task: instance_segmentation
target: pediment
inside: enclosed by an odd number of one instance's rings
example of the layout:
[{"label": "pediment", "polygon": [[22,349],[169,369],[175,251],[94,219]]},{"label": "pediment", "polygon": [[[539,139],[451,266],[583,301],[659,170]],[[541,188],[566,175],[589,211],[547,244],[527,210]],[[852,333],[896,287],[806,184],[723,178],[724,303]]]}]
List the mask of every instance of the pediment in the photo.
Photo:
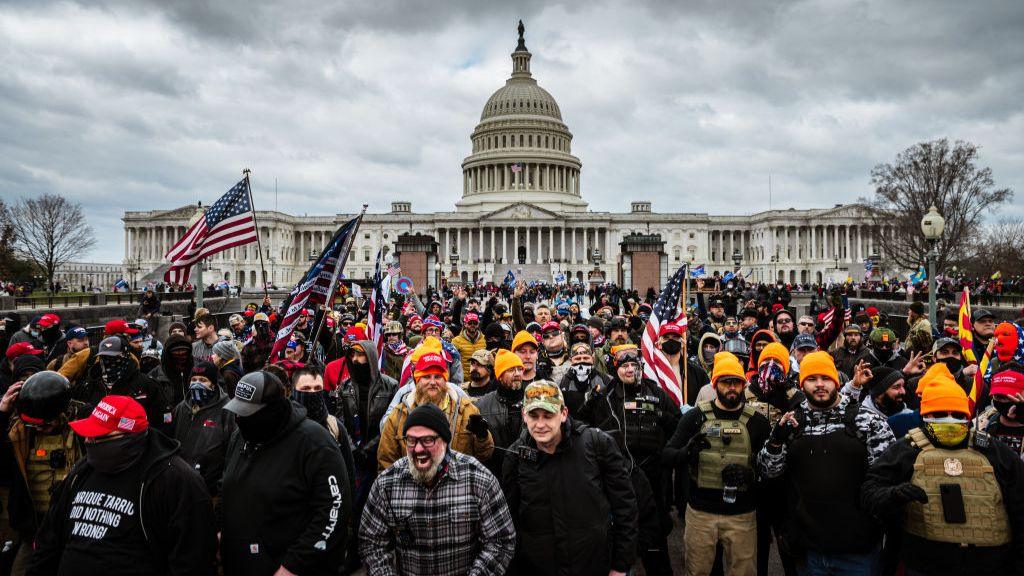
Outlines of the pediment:
[{"label": "pediment", "polygon": [[191,204],[163,212],[156,213],[151,217],[155,219],[158,218],[189,219],[194,215],[198,207]]},{"label": "pediment", "polygon": [[559,220],[564,217],[554,212],[526,202],[517,202],[486,214],[481,217],[481,220],[527,220],[531,221],[542,220]]}]

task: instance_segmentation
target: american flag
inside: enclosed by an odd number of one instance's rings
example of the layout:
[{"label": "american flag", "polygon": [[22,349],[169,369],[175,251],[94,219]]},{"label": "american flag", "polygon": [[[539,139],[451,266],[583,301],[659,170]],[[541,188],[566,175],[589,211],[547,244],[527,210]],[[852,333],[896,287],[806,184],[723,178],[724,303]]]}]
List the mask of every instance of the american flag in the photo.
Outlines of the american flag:
[{"label": "american flag", "polygon": [[644,376],[658,383],[679,407],[687,400],[683,396],[682,387],[679,377],[670,366],[666,357],[656,346],[660,327],[667,322],[686,327],[685,310],[678,305],[683,288],[683,283],[687,281],[687,265],[683,264],[676,272],[661,292],[649,318],[642,337],[641,352],[644,359]]},{"label": "american flag", "polygon": [[515,163],[511,165],[511,172],[516,173],[522,172],[523,170],[523,164],[521,163]]},{"label": "american flag", "polygon": [[248,179],[244,178],[211,206],[170,250],[164,257],[170,262],[170,267],[164,275],[164,280],[171,283],[181,285],[188,283],[192,266],[203,259],[232,247],[248,244],[257,240],[257,230],[250,195]]},{"label": "american flag", "polygon": [[381,272],[382,252],[379,250],[377,255],[371,297],[368,303],[368,313],[366,330],[367,338],[373,342],[378,356],[379,364],[383,364],[383,356],[382,351],[384,343],[383,332],[383,323],[392,286],[393,273],[396,269],[389,262],[386,273]]},{"label": "american flag", "polygon": [[338,230],[315,262],[285,300],[283,317],[270,358],[274,361],[290,339],[296,324],[304,309],[321,304],[330,305],[337,280],[346,261],[361,218],[359,216],[349,221]]}]

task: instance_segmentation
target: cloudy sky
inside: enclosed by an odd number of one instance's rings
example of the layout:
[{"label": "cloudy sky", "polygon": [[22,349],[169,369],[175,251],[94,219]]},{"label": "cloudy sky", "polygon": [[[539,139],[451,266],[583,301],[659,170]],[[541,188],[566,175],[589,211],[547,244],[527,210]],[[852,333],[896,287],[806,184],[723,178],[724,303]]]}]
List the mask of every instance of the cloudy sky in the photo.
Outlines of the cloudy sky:
[{"label": "cloudy sky", "polygon": [[488,97],[510,73],[518,18],[525,21],[534,77],[557,98],[583,164],[583,194],[593,210],[626,211],[630,199],[651,199],[656,211],[705,211],[714,214],[748,213],[769,208],[768,181],[772,173],[774,207],[819,207],[870,195],[869,170],[917,142],[946,136],[980,144],[982,164],[993,168],[996,183],[1019,193],[1006,213],[1024,216],[1024,3],[1017,1],[968,2],[810,1],[524,2],[385,0],[255,2],[221,1],[46,3],[38,0],[0,4],[0,194],[5,200],[56,192],[81,203],[100,242],[87,259],[114,262],[123,258],[123,210],[169,209],[198,200],[211,203],[251,167],[257,208],[273,209],[277,179],[279,210],[301,214],[348,213],[368,201],[372,211],[387,211],[392,200],[411,199],[415,211],[451,210],[461,191],[460,161],[470,152],[469,136]]}]

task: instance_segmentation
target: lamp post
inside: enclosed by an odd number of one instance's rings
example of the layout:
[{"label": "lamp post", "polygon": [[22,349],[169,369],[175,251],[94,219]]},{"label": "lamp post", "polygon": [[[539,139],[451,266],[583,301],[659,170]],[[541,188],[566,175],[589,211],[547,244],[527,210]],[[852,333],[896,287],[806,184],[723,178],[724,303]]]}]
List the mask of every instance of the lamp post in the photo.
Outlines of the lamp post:
[{"label": "lamp post", "polygon": [[435,273],[435,289],[440,291],[440,275],[442,267],[440,261],[436,262],[434,267]]},{"label": "lamp post", "polygon": [[937,256],[936,249],[937,242],[941,237],[944,230],[945,220],[938,212],[934,203],[921,221],[921,230],[929,245],[929,250],[926,256],[928,263],[928,285],[929,289],[928,300],[928,307],[929,321],[934,330],[936,319],[936,297],[935,293],[936,287],[934,267]]},{"label": "lamp post", "polygon": [[733,251],[732,255],[732,259],[734,266],[734,272],[738,274],[742,260],[742,255],[738,248]]}]

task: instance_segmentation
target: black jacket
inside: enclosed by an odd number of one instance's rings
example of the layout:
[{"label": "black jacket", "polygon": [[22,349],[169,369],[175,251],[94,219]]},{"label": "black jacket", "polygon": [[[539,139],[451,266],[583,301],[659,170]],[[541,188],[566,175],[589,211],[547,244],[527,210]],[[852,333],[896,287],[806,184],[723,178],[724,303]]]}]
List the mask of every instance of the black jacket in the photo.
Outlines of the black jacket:
[{"label": "black jacket", "polygon": [[638,538],[638,517],[636,497],[622,457],[613,439],[604,432],[568,420],[562,427],[562,440],[553,455],[539,452],[533,439],[526,431],[513,446],[514,451],[522,446],[533,458],[511,457],[505,458],[502,486],[518,534],[518,544],[513,564],[518,573],[531,576],[604,575],[612,569],[627,572],[635,562]]},{"label": "black jacket", "polygon": [[[165,388],[165,395],[168,407],[172,408],[182,401],[187,394],[193,361],[191,343],[183,336],[174,335],[168,338],[164,345],[163,352],[161,356],[161,365],[151,371],[150,376]],[[172,351],[179,348],[187,349],[189,357],[187,364],[182,370],[178,370],[175,365]]]},{"label": "black jacket", "polygon": [[[363,340],[358,342],[366,353],[370,368],[371,377],[368,392],[368,398],[360,398],[358,386],[350,377],[339,383],[341,401],[341,418],[350,438],[360,438],[360,444],[354,451],[363,453],[356,460],[358,468],[365,470],[376,470],[377,466],[376,452],[379,441],[381,420],[386,413],[389,405],[398,389],[397,381],[379,372],[376,350],[372,342]],[[360,431],[356,429],[355,418],[364,409],[368,415],[368,422],[360,423]]]},{"label": "black jacket", "polygon": [[[155,563],[162,568],[160,574],[175,575],[214,575],[217,545],[213,506],[201,479],[184,460],[177,456],[178,443],[159,432],[149,429],[147,449],[136,466],[144,470],[140,487],[140,520]],[[84,458],[75,467],[53,497],[50,509],[36,538],[36,546],[27,575],[39,576],[67,573],[105,573],[115,576],[119,573],[117,566],[61,567],[62,554],[66,540],[75,523],[70,517],[78,485],[94,471]]]},{"label": "black jacket", "polygon": [[[616,439],[628,462],[632,459],[632,464],[643,466],[650,464],[652,469],[661,470],[661,452],[667,442],[676,430],[681,412],[664,390],[651,380],[643,379],[638,387],[625,385],[617,379],[612,379],[606,387],[592,389],[578,417],[581,421],[610,433]],[[654,405],[654,412],[626,410],[626,405]],[[647,397],[649,401],[637,402],[637,397]]]},{"label": "black jacket", "polygon": [[[993,468],[995,477],[1000,487],[1013,536],[1010,544],[1000,547],[962,547],[956,544],[929,541],[910,534],[903,534],[901,557],[907,567],[926,574],[972,575],[977,574],[1024,574],[1024,464],[1018,455],[1001,442],[989,438],[989,448],[978,448],[986,456]],[[894,488],[911,480],[920,450],[905,437],[892,444],[870,467],[861,490],[861,507],[877,517],[895,522],[898,527],[902,521],[902,505],[893,499]]]},{"label": "black jacket", "polygon": [[476,406],[482,416],[488,424],[496,448],[491,457],[485,465],[496,475],[500,477],[504,458],[506,454],[502,449],[510,446],[519,439],[523,429],[522,406],[522,390],[516,391],[507,390],[499,384],[497,388],[477,400]]},{"label": "black jacket", "polygon": [[222,408],[230,399],[225,392],[218,387],[219,397],[210,403],[195,410],[191,399],[183,401],[175,407],[172,418],[174,437],[181,445],[181,456],[200,473],[212,497],[217,495],[219,483],[223,475],[225,455],[228,443],[235,428],[235,414]]},{"label": "black jacket", "polygon": [[221,492],[224,522],[221,543],[221,556],[226,576],[242,575],[253,576],[271,575],[281,566],[303,576],[334,575],[343,560],[351,503],[343,497],[349,482],[344,463],[336,441],[323,426],[305,417],[305,409],[289,401],[289,414],[282,430],[272,440],[256,445],[247,443],[237,429],[229,443]]}]

